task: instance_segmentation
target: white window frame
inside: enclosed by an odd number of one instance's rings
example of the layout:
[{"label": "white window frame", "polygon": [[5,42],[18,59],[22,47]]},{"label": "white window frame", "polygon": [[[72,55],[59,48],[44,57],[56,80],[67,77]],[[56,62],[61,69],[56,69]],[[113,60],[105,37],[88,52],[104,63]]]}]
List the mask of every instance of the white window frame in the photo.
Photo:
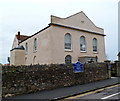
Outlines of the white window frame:
[{"label": "white window frame", "polygon": [[97,38],[93,38],[92,43],[92,49],[94,53],[97,53],[98,51],[98,42]]},{"label": "white window frame", "polygon": [[[80,52],[86,52],[87,47],[86,46],[86,40],[85,36],[81,36],[80,39]],[[84,42],[83,43],[81,38],[84,38]]]},{"label": "white window frame", "polygon": [[[64,49],[65,49],[65,51],[72,51],[72,35],[70,33],[67,33],[64,35]],[[70,38],[70,40],[68,39],[68,41],[70,41],[70,43],[68,43],[66,42],[66,38],[68,34],[70,36],[69,38]],[[68,46],[66,46],[66,44],[69,44]],[[68,47],[67,49],[66,47]],[[69,46],[70,45],[70,46]],[[69,48],[70,47],[70,48]]]}]

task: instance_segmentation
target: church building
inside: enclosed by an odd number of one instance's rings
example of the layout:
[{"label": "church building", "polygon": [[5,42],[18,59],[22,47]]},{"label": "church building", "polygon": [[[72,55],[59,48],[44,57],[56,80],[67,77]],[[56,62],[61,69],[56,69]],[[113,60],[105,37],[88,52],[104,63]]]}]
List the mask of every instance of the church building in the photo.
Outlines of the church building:
[{"label": "church building", "polygon": [[12,49],[10,51],[10,64],[13,65],[21,65],[40,64],[55,64],[74,63],[78,61],[79,61],[83,63],[88,62],[92,60],[94,62],[103,62],[105,59],[105,45],[104,38],[105,34],[104,33],[104,29],[101,28],[96,26],[85,14],[83,11],[80,12],[65,18],[55,17],[57,16],[51,16],[51,21],[46,28],[43,29],[30,36],[22,35],[19,31],[15,37],[13,43]]}]

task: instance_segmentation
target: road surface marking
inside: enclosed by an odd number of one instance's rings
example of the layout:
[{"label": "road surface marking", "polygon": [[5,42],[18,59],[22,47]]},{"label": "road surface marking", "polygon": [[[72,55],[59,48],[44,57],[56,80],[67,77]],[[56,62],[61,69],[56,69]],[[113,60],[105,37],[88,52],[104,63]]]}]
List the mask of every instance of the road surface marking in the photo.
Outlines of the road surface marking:
[{"label": "road surface marking", "polygon": [[105,90],[103,89],[99,89],[101,90],[98,90],[86,93],[78,95],[71,97],[65,98],[66,100],[69,99],[73,99],[84,96],[88,95],[101,91]]},{"label": "road surface marking", "polygon": [[116,95],[120,94],[120,92],[114,94],[101,98],[102,99],[107,99]]},{"label": "road surface marking", "polygon": [[73,99],[84,96],[89,95],[95,93],[100,92],[107,89],[113,88],[119,86],[120,86],[120,84],[115,84],[117,85],[111,85],[113,86],[103,88],[93,91],[82,94],[80,94],[78,95],[65,98],[64,100]]}]

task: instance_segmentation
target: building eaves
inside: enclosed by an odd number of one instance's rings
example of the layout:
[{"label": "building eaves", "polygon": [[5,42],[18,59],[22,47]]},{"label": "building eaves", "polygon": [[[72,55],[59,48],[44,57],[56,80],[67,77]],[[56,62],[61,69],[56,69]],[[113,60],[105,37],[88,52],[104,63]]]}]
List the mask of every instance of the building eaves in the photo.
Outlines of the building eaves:
[{"label": "building eaves", "polygon": [[41,30],[30,36],[24,40],[19,43],[21,43],[34,36],[45,30],[50,27],[50,25],[46,27]]},{"label": "building eaves", "polygon": [[68,28],[81,31],[86,32],[97,35],[105,36],[107,36],[98,32],[95,32],[82,29],[76,28],[69,26],[59,24],[51,23],[48,25],[54,25],[62,27]]},{"label": "building eaves", "polygon": [[26,49],[22,46],[19,46],[15,48],[9,51],[18,50],[24,50]]},{"label": "building eaves", "polygon": [[[29,36],[24,35],[20,35],[20,40],[22,41],[28,38]],[[18,40],[18,35],[16,35],[16,36]]]}]

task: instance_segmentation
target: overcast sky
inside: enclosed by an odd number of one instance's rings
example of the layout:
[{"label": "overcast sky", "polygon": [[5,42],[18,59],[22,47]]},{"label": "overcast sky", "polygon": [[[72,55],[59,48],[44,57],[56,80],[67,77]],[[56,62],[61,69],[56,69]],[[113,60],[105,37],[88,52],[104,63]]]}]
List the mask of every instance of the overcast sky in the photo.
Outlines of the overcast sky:
[{"label": "overcast sky", "polygon": [[4,63],[3,64],[7,63],[7,57],[10,56],[10,51],[12,47],[13,40],[15,35],[19,31],[23,34],[27,35],[31,35],[37,32],[48,25],[50,22],[50,15],[53,15],[64,18],[68,16],[72,15],[81,11],[82,11],[93,21],[95,25],[104,29],[106,35],[105,39],[106,53],[107,58],[111,60],[115,60],[117,59],[118,47],[118,1],[120,0],[0,0],[0,63]]}]

